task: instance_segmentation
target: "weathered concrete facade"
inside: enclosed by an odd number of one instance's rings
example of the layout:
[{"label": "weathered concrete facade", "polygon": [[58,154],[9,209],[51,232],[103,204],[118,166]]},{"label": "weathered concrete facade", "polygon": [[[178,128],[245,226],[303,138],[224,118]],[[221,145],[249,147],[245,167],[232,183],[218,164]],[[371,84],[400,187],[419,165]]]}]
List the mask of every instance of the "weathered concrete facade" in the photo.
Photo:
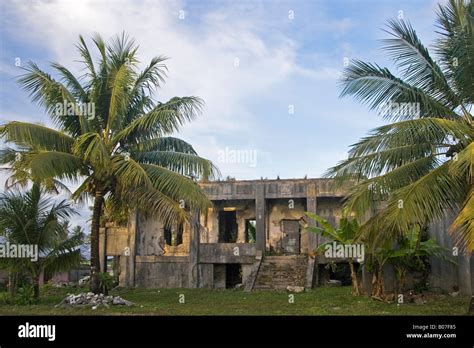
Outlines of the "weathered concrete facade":
[{"label": "weathered concrete facade", "polygon": [[462,252],[456,248],[453,242],[453,238],[448,234],[449,227],[456,216],[452,212],[446,214],[446,218],[441,220],[432,222],[429,229],[430,238],[434,239],[442,246],[447,249],[448,253],[453,262],[447,262],[438,258],[433,258],[430,260],[431,270],[430,282],[432,287],[448,292],[454,292],[458,291],[462,294],[474,294],[474,255],[469,255]]},{"label": "weathered concrete facade", "polygon": [[[136,213],[131,216],[128,229],[112,229],[107,232],[107,255],[120,257],[119,268],[121,286],[159,287],[196,287],[219,288],[233,287],[239,284],[251,289],[255,284],[263,254],[274,257],[272,265],[284,277],[291,278],[291,274],[301,273],[307,275],[303,285],[312,287],[316,279],[314,259],[309,258],[307,252],[317,247],[318,237],[302,230],[301,219],[307,210],[322,216],[332,223],[337,224],[341,216],[341,201],[344,191],[332,191],[330,179],[294,179],[285,180],[222,181],[200,184],[214,205],[206,212],[201,212],[195,221],[181,226],[166,227],[159,220]],[[292,255],[287,260],[281,257]],[[288,269],[277,269],[280,265]]]},{"label": "weathered concrete facade", "polygon": [[[120,285],[128,287],[175,288],[186,287],[225,288],[241,286],[248,290],[273,288],[280,289],[290,285],[298,285],[310,288],[324,282],[324,257],[316,259],[307,254],[323,242],[317,235],[303,231],[301,220],[307,210],[321,216],[334,226],[338,225],[342,213],[341,202],[346,190],[333,191],[331,179],[292,179],[281,180],[221,181],[200,184],[214,205],[208,211],[192,214],[191,222],[180,226],[165,226],[159,220],[136,213],[131,215],[127,228],[107,230],[107,255],[116,256]],[[471,294],[473,287],[474,262],[471,257],[460,255],[456,265],[440,260],[432,260],[432,285],[446,291],[458,290],[462,293]],[[430,235],[446,248],[452,248],[451,238],[447,233],[449,219],[431,225]],[[391,291],[394,275],[387,269],[387,290]],[[366,290],[370,285],[370,276],[362,272]],[[100,243],[104,244],[104,229]]]}]

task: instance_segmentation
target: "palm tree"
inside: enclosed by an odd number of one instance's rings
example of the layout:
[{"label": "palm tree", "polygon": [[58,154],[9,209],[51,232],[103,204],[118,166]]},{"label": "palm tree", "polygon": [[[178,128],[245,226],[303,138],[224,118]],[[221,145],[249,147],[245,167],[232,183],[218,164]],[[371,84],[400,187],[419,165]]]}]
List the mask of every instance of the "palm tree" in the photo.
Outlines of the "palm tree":
[{"label": "palm tree", "polygon": [[386,44],[384,48],[391,57],[400,74],[400,78],[378,65],[355,60],[345,69],[342,81],[342,96],[350,95],[360,102],[368,104],[371,109],[385,109],[384,117],[392,122],[375,129],[351,148],[347,159],[327,171],[326,175],[336,178],[338,185],[351,177],[360,181],[350,192],[345,203],[346,207],[358,216],[371,216],[362,226],[363,236],[373,242],[373,246],[382,245],[388,240],[392,241],[418,223],[426,227],[429,222],[445,216],[446,210],[454,210],[458,213],[449,230],[455,234],[457,243],[464,248],[474,250],[474,133],[472,107],[474,102],[474,3],[460,0],[452,0],[445,5],[439,5],[438,17],[439,35],[434,47],[436,61],[422,44],[411,24],[403,20],[390,20],[388,24]]},{"label": "palm tree", "polygon": [[33,283],[35,301],[39,299],[39,291],[40,275],[45,272],[52,274],[59,271],[65,271],[80,264],[81,258],[80,247],[83,241],[82,234],[75,233],[69,236],[63,220],[75,214],[69,203],[64,200],[56,203],[49,197],[45,197],[43,191],[36,182],[26,194],[19,191],[11,191],[0,194],[0,230],[5,241],[12,245],[37,245],[38,250],[37,261],[30,258],[9,258],[1,259],[1,265],[13,273],[25,272],[30,276]]},{"label": "palm tree", "polygon": [[155,101],[154,94],[166,76],[165,57],[155,57],[142,71],[138,70],[137,45],[123,33],[107,43],[97,34],[92,39],[98,51],[99,62],[95,62],[84,39],[80,37],[77,47],[82,58],[81,62],[84,66],[85,74],[77,78],[65,67],[57,63],[50,65],[60,77],[59,81],[30,62],[18,82],[51,117],[57,129],[52,129],[41,125],[21,122],[10,122],[0,127],[0,133],[6,142],[12,142],[16,147],[4,150],[1,159],[3,163],[9,163],[19,181],[26,172],[38,181],[50,178],[80,182],[79,188],[71,196],[80,202],[92,197],[94,203],[91,226],[91,291],[99,292],[98,278],[94,275],[100,271],[99,250],[99,226],[105,198],[110,197],[115,201],[125,201],[129,206],[159,215],[166,221],[184,221],[189,217],[187,211],[207,207],[211,204],[193,178],[199,177],[205,179],[216,173],[216,169],[211,162],[198,156],[190,144],[172,136],[183,124],[196,118],[202,110],[203,101],[196,97],[174,97],[166,102]]}]

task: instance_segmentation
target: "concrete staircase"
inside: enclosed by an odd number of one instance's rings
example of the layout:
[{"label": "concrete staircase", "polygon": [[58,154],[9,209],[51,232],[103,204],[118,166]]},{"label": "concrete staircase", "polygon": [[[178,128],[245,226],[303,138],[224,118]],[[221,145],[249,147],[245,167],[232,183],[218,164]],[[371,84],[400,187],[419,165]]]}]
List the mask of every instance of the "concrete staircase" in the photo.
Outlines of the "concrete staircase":
[{"label": "concrete staircase", "polygon": [[257,274],[254,289],[259,290],[268,290],[272,289],[281,290],[285,290],[289,286],[300,286],[304,287],[306,284],[307,256],[303,255],[290,255],[288,256],[264,256]]}]

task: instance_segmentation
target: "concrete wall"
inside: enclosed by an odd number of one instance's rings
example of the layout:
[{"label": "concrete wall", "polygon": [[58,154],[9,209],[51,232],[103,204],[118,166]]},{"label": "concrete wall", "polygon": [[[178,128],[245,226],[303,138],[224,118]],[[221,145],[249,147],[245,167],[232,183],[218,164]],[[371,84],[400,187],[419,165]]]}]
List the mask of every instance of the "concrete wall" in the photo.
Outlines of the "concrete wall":
[{"label": "concrete wall", "polygon": [[[129,223],[127,235],[111,230],[107,232],[107,245],[111,255],[120,255],[120,285],[125,286],[158,287],[225,287],[225,264],[236,263],[241,265],[243,282],[250,277],[257,259],[256,252],[265,248],[280,249],[282,234],[281,220],[299,220],[307,209],[307,199],[311,196],[312,202],[311,209],[327,218],[331,222],[337,222],[340,215],[338,211],[338,200],[330,198],[335,195],[342,196],[344,192],[333,192],[331,186],[331,180],[323,179],[299,179],[297,180],[265,180],[218,182],[201,184],[214,206],[200,215],[199,222],[202,226],[192,239],[201,241],[193,254],[190,249],[192,231],[189,224],[184,224],[183,241],[181,245],[173,247],[165,244],[163,226],[159,219],[141,214],[134,214]],[[236,210],[237,238],[236,243],[218,243],[219,235],[219,212],[231,207]],[[257,240],[255,244],[245,243],[246,220],[256,220]],[[302,230],[300,241],[300,251],[305,253],[315,245],[314,238]],[[131,249],[130,255],[123,255],[122,251],[127,247]],[[239,249],[239,255],[235,255],[235,248]]]},{"label": "concrete wall", "polygon": [[327,220],[332,226],[337,227],[339,224],[342,215],[341,198],[337,197],[322,197],[317,199],[317,214]]},{"label": "concrete wall", "polygon": [[183,243],[176,246],[170,246],[165,243],[164,232],[164,226],[160,220],[156,217],[139,215],[137,226],[137,255],[155,255],[159,256],[163,255],[180,256],[184,256],[188,254],[189,250],[189,224],[184,224],[182,240],[183,238]]},{"label": "concrete wall", "polygon": [[[282,220],[298,220],[303,217],[306,210],[306,200],[301,198],[299,199],[271,199],[267,200],[267,210],[268,214],[267,219],[267,234],[266,248],[271,250],[282,251],[281,242],[283,237],[282,224]],[[300,230],[300,250],[303,252],[307,252],[308,246],[308,241],[307,234]]]},{"label": "concrete wall", "polygon": [[136,256],[136,269],[135,284],[137,287],[152,288],[184,288],[188,287],[188,258],[180,256],[144,257]]},{"label": "concrete wall", "polygon": [[219,263],[248,263],[252,264],[255,262],[256,250],[254,244],[242,243],[203,243],[205,244],[200,244],[199,263],[210,263],[214,264]]},{"label": "concrete wall", "polygon": [[245,220],[250,219],[255,219],[255,200],[227,200],[225,201],[215,201],[212,208],[208,209],[207,216],[205,214],[201,214],[200,220],[201,224],[204,228],[204,231],[201,231],[200,238],[201,243],[217,243],[219,235],[219,225],[218,227],[219,212],[223,211],[225,207],[232,207],[236,208],[236,217],[238,229],[237,243],[245,243]]},{"label": "concrete wall", "polygon": [[452,259],[455,263],[451,263],[437,258],[430,259],[431,267],[431,276],[430,281],[433,287],[448,292],[458,291],[463,294],[472,295],[474,288],[474,256],[465,254],[460,250],[452,249],[456,246],[453,242],[453,237],[449,233],[449,227],[455,216],[455,213],[447,213],[445,218],[440,221],[436,221],[431,224],[429,230],[430,237],[436,240],[439,244],[447,249],[446,255]]}]

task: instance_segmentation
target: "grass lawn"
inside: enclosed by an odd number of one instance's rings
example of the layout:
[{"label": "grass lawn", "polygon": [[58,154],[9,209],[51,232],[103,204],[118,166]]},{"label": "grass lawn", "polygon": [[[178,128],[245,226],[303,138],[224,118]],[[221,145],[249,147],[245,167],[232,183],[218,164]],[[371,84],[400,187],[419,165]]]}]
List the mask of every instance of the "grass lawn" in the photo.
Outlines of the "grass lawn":
[{"label": "grass lawn", "polygon": [[[417,304],[411,303],[399,305],[382,303],[363,296],[359,297],[352,296],[350,287],[339,288],[320,288],[307,292],[294,295],[294,303],[289,303],[289,294],[285,292],[257,291],[250,293],[246,293],[241,290],[178,289],[120,289],[113,291],[110,295],[118,295],[135,303],[133,307],[114,306],[109,308],[101,307],[93,310],[89,307],[79,308],[55,308],[54,305],[58,303],[69,293],[85,292],[83,289],[51,288],[43,290],[39,305],[16,305],[0,304],[0,315],[463,315],[467,314],[470,298],[466,297],[452,297],[448,295],[437,295],[430,298],[427,304]],[[179,303],[179,294],[184,294],[185,303]]]}]

